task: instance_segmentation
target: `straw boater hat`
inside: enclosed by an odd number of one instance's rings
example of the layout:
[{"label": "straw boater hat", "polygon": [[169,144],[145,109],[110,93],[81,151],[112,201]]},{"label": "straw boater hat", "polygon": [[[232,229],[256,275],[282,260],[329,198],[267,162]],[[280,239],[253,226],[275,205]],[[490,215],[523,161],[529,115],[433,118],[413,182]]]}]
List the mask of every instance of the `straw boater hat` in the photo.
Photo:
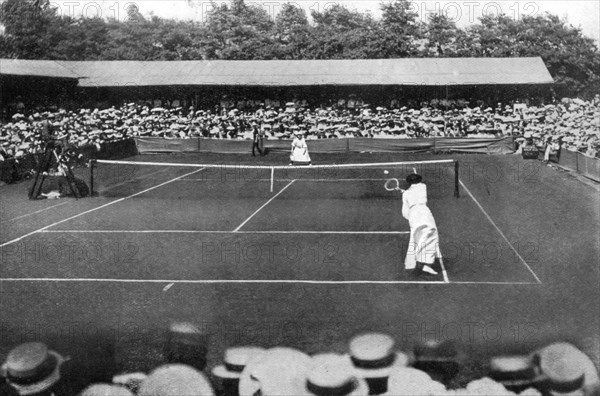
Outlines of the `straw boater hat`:
[{"label": "straw boater hat", "polygon": [[300,381],[306,379],[306,375],[310,366],[311,358],[301,351],[292,348],[278,347],[267,350],[262,354],[248,362],[241,375],[239,385],[239,396],[252,396],[259,392],[264,396],[272,395],[273,396],[297,396],[295,386]]},{"label": "straw boater hat", "polygon": [[180,364],[170,364],[161,366],[155,369],[141,384],[137,396],[213,396],[214,392],[207,378],[200,372],[189,366]]},{"label": "straw boater hat", "polygon": [[60,367],[67,359],[56,352],[48,349],[45,344],[37,342],[28,343],[22,344],[11,350],[1,368],[2,375],[6,378],[7,383],[17,390],[20,395],[31,395],[42,392],[49,389],[57,383],[60,379]]},{"label": "straw boater hat", "polygon": [[320,354],[312,357],[309,369],[305,378],[298,386],[297,395],[309,395],[324,396],[328,395],[345,396],[367,396],[369,393],[369,388],[365,380],[356,376],[353,367],[345,355],[331,354]]},{"label": "straw boater hat", "polygon": [[413,396],[426,395],[441,395],[446,393],[446,388],[442,383],[435,381],[425,372],[411,367],[396,367],[391,371],[388,381],[388,389],[386,394],[391,396],[398,395],[409,395]]},{"label": "straw boater hat", "polygon": [[538,367],[530,356],[519,356],[514,355],[510,356],[499,356],[493,357],[490,361],[490,377],[512,391],[519,392],[537,384],[542,380]]},{"label": "straw boater hat", "polygon": [[133,393],[126,388],[122,386],[111,384],[93,384],[84,389],[78,396],[133,396]]},{"label": "straw boater hat", "polygon": [[388,377],[391,371],[396,367],[403,367],[408,365],[409,361],[409,357],[405,354],[395,350],[395,343],[392,337],[386,334],[376,333],[367,333],[357,336],[352,339],[349,346],[350,352],[350,358],[353,365],[358,376],[362,378],[381,378]]},{"label": "straw boater hat", "polygon": [[596,395],[600,394],[600,380],[598,372],[590,358],[573,345],[568,343],[560,342],[549,345],[534,353],[532,357],[538,364],[540,370],[548,385],[549,393],[553,395],[576,395],[580,394],[591,395]]},{"label": "straw boater hat", "polygon": [[263,348],[251,346],[241,346],[237,347],[233,347],[227,348],[224,354],[224,364],[213,367],[212,374],[216,377],[224,380],[239,379],[244,368],[245,368],[249,361],[261,355],[265,351]]},{"label": "straw boater hat", "polygon": [[465,393],[469,395],[514,395],[514,393],[509,391],[501,384],[495,381],[488,377],[478,379],[474,380],[468,383],[465,389],[466,391]]}]

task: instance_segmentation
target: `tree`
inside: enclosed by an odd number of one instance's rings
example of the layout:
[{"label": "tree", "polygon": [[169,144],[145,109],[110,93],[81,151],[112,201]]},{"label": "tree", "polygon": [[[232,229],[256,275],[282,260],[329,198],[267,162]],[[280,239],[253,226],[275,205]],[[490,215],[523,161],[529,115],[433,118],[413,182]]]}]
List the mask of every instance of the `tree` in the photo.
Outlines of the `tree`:
[{"label": "tree", "polygon": [[243,0],[233,0],[230,8],[225,3],[219,6],[213,3],[213,10],[209,15],[204,28],[203,49],[205,58],[212,59],[272,59],[275,55],[275,46],[271,35],[274,24],[265,10],[257,6],[245,4]]},{"label": "tree", "polygon": [[476,25],[469,29],[468,33],[476,44],[473,48],[476,56],[515,57],[540,56],[556,82],[556,89],[566,95],[573,95],[585,88],[598,87],[600,76],[600,56],[597,46],[591,38],[584,37],[580,29],[567,25],[565,21],[554,15],[544,14],[531,17],[525,17],[520,20],[514,20],[504,15],[492,16],[481,18],[481,25]]},{"label": "tree", "polygon": [[311,58],[320,59],[354,59],[377,58],[382,57],[383,35],[380,24],[371,17],[371,15],[349,10],[342,5],[334,4],[321,13],[313,11],[312,15],[315,25],[312,31],[309,52]]},{"label": "tree", "polygon": [[477,44],[472,47],[473,56],[506,57],[515,56],[516,46],[516,34],[518,30],[518,22],[504,14],[498,15],[487,15],[480,18],[480,24],[474,25],[468,29],[469,33]]},{"label": "tree", "polygon": [[145,22],[145,18],[144,17],[139,10],[138,6],[134,3],[129,3],[126,10],[127,16],[127,22],[131,23],[140,22]]},{"label": "tree", "polygon": [[47,52],[51,45],[51,41],[49,31],[53,24],[59,21],[55,10],[50,5],[49,0],[6,0],[0,6],[0,23],[4,25],[5,30],[3,44],[0,48],[0,55],[4,57],[31,59],[43,59],[47,58]]},{"label": "tree", "polygon": [[455,44],[459,31],[455,23],[444,14],[435,14],[430,15],[428,23],[425,28],[425,36],[427,40],[424,56],[435,57],[435,56],[446,57],[452,57],[456,52],[456,48]]},{"label": "tree", "polygon": [[98,60],[103,58],[103,53],[108,45],[111,44],[107,41],[108,35],[108,27],[105,21],[99,17],[74,19],[69,17],[64,17],[53,24],[51,37],[53,42],[48,52],[49,58],[54,59],[77,60]]},{"label": "tree", "polygon": [[[558,94],[567,96],[597,92],[600,88],[600,55],[593,39],[584,37],[580,29],[571,26],[557,16],[546,14],[514,19],[504,15],[491,15],[480,18],[479,23],[463,30],[458,28],[452,20],[441,14],[432,15],[426,23],[420,23],[408,0],[395,0],[381,5],[382,19],[377,21],[369,14],[348,9],[338,4],[332,4],[321,12],[311,12],[314,24],[310,25],[304,10],[292,4],[285,4],[274,22],[260,6],[248,4],[241,0],[232,0],[231,5],[215,4],[205,23],[170,20],[157,17],[144,18],[134,4],[128,5],[126,22],[111,19],[59,16],[48,0],[0,0],[0,56],[10,58],[40,59],[96,60],[265,59],[352,59],[426,56],[463,57],[514,57],[541,56],[555,81]],[[198,0],[187,0],[192,5]]]},{"label": "tree", "polygon": [[518,56],[541,56],[557,85],[557,89],[566,95],[574,95],[585,88],[598,90],[600,77],[600,54],[597,46],[593,39],[584,37],[580,29],[568,25],[556,15],[545,14],[532,17],[526,17],[521,20],[518,28],[515,53]]},{"label": "tree", "polygon": [[305,59],[308,55],[308,48],[310,44],[310,39],[311,29],[305,11],[299,7],[289,3],[284,3],[282,9],[276,17],[275,21],[274,38],[278,46],[277,51],[279,59]]},{"label": "tree", "polygon": [[411,4],[406,0],[393,0],[392,2],[381,4],[382,13],[382,27],[384,32],[385,42],[385,57],[407,57],[419,55],[418,46],[418,41],[422,39],[423,35],[423,27],[419,22],[417,13],[411,10]]}]

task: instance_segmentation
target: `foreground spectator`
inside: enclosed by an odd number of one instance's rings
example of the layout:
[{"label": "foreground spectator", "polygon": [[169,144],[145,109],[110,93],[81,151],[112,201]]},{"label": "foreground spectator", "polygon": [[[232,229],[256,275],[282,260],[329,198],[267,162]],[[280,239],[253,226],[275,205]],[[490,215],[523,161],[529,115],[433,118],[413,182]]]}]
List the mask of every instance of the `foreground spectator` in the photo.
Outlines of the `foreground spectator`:
[{"label": "foreground spectator", "polygon": [[365,396],[369,395],[369,387],[364,379],[357,376],[351,362],[346,355],[330,354],[319,354],[312,357],[308,371],[305,379],[296,384],[295,395],[302,395],[318,396],[325,395],[350,396]]},{"label": "foreground spectator", "polygon": [[266,350],[264,353],[257,356],[248,363],[241,374],[239,385],[239,396],[252,396],[258,393],[264,396],[297,396],[294,385],[305,379],[311,360],[307,354],[292,348],[279,347]]},{"label": "foreground spectator", "polygon": [[57,352],[48,349],[45,344],[37,342],[33,342],[20,345],[10,351],[5,362],[2,366],[2,376],[6,379],[6,383],[19,395],[53,396],[68,395],[65,385],[61,380],[61,367],[68,359],[62,356]]},{"label": "foreground spectator", "polygon": [[201,332],[199,328],[191,323],[183,322],[176,322],[169,325],[164,350],[164,356],[167,363],[179,363],[191,366],[201,371],[206,367],[206,357],[208,348],[207,343],[207,336]]},{"label": "foreground spectator", "polygon": [[69,363],[82,364],[62,356],[42,343],[34,342],[20,345],[10,351],[2,367],[1,396],[59,396],[201,396],[205,395],[280,396],[362,396],[380,394],[388,396],[419,396],[432,395],[493,396],[506,395],[535,396],[600,396],[600,380],[597,369],[589,357],[570,343],[557,342],[539,349],[528,355],[498,356],[491,358],[489,376],[471,380],[461,389],[447,389],[444,380],[436,381],[427,369],[420,369],[415,366],[421,360],[430,361],[455,359],[457,354],[452,343],[442,342],[417,344],[414,349],[415,360],[409,359],[408,355],[397,351],[392,336],[380,333],[366,333],[353,338],[350,343],[350,354],[318,353],[311,357],[298,349],[278,347],[265,350],[257,347],[232,347],[225,352],[225,365],[215,367],[212,371],[214,376],[222,380],[239,380],[239,386],[232,387],[226,392],[221,388],[217,394],[203,373],[190,366],[179,364],[162,365],[149,373],[133,373],[115,376],[112,384],[92,380],[77,390],[68,382],[78,380],[62,374]]},{"label": "foreground spectator", "polygon": [[365,379],[372,395],[384,393],[387,391],[388,378],[393,369],[397,367],[406,367],[409,363],[409,357],[404,353],[396,350],[395,342],[392,337],[386,334],[378,333],[366,333],[357,336],[352,339],[349,344],[350,359],[358,376]]},{"label": "foreground spectator", "polygon": [[147,378],[142,381],[138,394],[140,396],[213,396],[214,392],[207,378],[200,372],[189,366],[178,364],[164,365],[157,368],[149,374]]},{"label": "foreground spectator", "polygon": [[264,349],[262,348],[249,346],[242,346],[240,347],[231,347],[226,349],[224,356],[224,364],[214,367],[212,371],[213,376],[217,380],[221,396],[234,396],[238,395],[239,381],[242,373],[248,362],[264,353]]},{"label": "foreground spectator", "polygon": [[81,392],[78,396],[133,396],[135,395],[125,387],[111,384],[93,384],[88,387]]}]

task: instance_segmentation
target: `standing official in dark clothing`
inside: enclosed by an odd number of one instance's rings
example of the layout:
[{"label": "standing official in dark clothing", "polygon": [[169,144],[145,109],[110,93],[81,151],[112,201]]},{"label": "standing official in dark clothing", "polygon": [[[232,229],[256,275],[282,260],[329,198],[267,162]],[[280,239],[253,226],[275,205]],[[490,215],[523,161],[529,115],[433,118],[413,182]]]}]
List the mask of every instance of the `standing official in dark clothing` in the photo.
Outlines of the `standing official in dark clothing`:
[{"label": "standing official in dark clothing", "polygon": [[253,140],[252,151],[252,155],[255,156],[255,152],[257,149],[261,156],[263,156],[264,152],[262,148],[261,149],[263,136],[262,135],[259,131],[256,125],[254,125],[253,128]]}]

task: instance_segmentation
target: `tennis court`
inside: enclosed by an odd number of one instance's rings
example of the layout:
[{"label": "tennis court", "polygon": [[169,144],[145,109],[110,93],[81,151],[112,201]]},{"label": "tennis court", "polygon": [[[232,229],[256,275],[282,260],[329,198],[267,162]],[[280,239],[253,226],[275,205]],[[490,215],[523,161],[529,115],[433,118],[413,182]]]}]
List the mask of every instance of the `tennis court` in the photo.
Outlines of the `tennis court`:
[{"label": "tennis court", "polygon": [[[129,248],[127,259],[139,261],[143,266],[83,266],[69,273],[72,278],[144,280],[171,282],[267,281],[429,283],[470,282],[539,283],[538,277],[464,185],[465,198],[452,197],[454,165],[450,160],[347,165],[339,168],[326,167],[252,168],[242,165],[210,167],[206,166],[108,161],[95,165],[94,175],[104,185],[98,195],[117,199],[46,226],[27,238],[41,246],[47,238],[56,239],[66,246],[115,246],[125,243]],[[441,234],[448,237],[440,248],[448,251],[448,257],[439,261],[439,276],[429,279],[416,276],[402,267],[410,235],[407,221],[401,217],[400,193],[386,191],[383,187],[386,175],[403,178],[412,168],[425,175],[429,174],[430,207],[437,217]],[[60,269],[50,265],[39,268],[9,267],[4,268],[16,278],[55,278]],[[119,176],[127,176],[126,184],[119,180]],[[60,265],[62,260],[50,260]]]},{"label": "tennis court", "polygon": [[[4,297],[0,305],[8,341],[33,323],[47,322],[61,328],[52,315],[82,320],[108,333],[117,329],[125,334],[120,347],[131,350],[135,337],[122,329],[123,323],[135,323],[135,329],[146,328],[146,349],[158,344],[154,332],[170,319],[199,320],[220,335],[213,356],[216,360],[225,346],[235,343],[286,344],[314,351],[338,347],[359,330],[384,330],[413,342],[423,334],[403,334],[402,324],[494,323],[505,333],[493,344],[480,337],[474,354],[496,348],[523,349],[523,339],[515,341],[510,329],[517,324],[534,323],[536,331],[528,341],[534,344],[558,337],[571,339],[577,319],[587,309],[596,308],[598,268],[592,264],[599,254],[593,231],[599,222],[592,189],[535,162],[536,170],[519,170],[520,158],[415,155],[391,159],[396,165],[373,166],[362,164],[345,168],[246,168],[247,161],[234,167],[135,165],[126,163],[98,164],[94,182],[99,196],[87,199],[3,205],[1,288]],[[417,276],[401,268],[409,239],[408,222],[402,218],[400,194],[383,189],[386,177],[404,178],[411,167],[417,167],[428,186],[430,206],[440,231],[442,260],[438,277]],[[584,331],[578,331],[575,343],[598,346],[598,321],[587,316]],[[505,173],[504,177],[473,171],[479,164],[488,168],[490,163]],[[149,363],[142,353],[119,362],[124,367]],[[460,197],[455,197],[455,159],[461,164]],[[21,312],[17,302],[27,296],[38,303]],[[172,161],[173,157],[145,156],[132,161]],[[239,327],[251,330],[247,335],[215,331]],[[368,158],[356,155],[343,161],[369,163]],[[564,228],[549,230],[559,213]],[[303,329],[289,334],[283,332],[287,325]],[[441,160],[448,162],[416,164],[405,162]],[[576,214],[564,202],[580,207]],[[578,265],[565,266],[565,256]],[[587,351],[597,359],[598,350]]]}]

